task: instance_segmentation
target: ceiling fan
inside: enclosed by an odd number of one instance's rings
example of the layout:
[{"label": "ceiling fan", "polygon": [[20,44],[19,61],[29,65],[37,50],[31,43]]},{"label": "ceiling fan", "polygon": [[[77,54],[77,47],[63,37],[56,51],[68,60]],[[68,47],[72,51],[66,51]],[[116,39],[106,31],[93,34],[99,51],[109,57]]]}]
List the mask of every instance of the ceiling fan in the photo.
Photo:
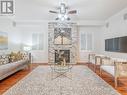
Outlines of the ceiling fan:
[{"label": "ceiling fan", "polygon": [[50,13],[58,14],[58,18],[57,16],[56,20],[61,20],[62,21],[66,20],[70,20],[70,17],[69,19],[68,14],[76,14],[77,12],[77,10],[75,10],[67,11],[68,7],[64,4],[66,3],[61,3],[59,7],[58,6],[58,11],[55,11],[49,10]]}]

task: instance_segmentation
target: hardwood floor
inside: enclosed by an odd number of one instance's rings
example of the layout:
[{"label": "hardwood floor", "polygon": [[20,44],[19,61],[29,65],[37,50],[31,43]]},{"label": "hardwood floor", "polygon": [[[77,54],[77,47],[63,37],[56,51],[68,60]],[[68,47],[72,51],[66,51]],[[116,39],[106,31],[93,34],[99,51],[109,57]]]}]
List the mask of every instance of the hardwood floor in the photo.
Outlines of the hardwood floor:
[{"label": "hardwood floor", "polygon": [[[28,74],[34,69],[41,64],[33,64],[31,69],[30,70],[26,69],[20,71],[16,73],[5,79],[1,81],[0,82],[0,95],[2,95],[2,93],[3,93],[15,84],[25,76]],[[127,95],[127,78],[120,78],[119,80],[119,84],[116,90],[122,94],[123,95]],[[101,78],[107,82],[113,87],[114,87],[114,82],[113,77],[109,74],[103,71],[102,73],[103,73],[101,77]],[[80,64],[77,65],[84,65],[88,66],[91,70],[94,70],[94,67],[93,69],[94,65],[92,64],[87,65],[89,64],[82,64],[84,63]],[[97,68],[96,72],[99,76],[99,71]]]},{"label": "hardwood floor", "polygon": [[2,93],[3,93],[15,84],[25,76],[28,74],[39,65],[41,64],[32,64],[32,65],[31,69],[27,70],[29,69],[25,69],[18,72],[12,75],[1,81],[0,82],[0,95],[2,95]]},{"label": "hardwood floor", "polygon": [[[114,77],[112,76],[108,73],[104,71],[102,71],[102,75],[100,76],[99,72],[99,68],[97,65],[96,69],[97,67],[96,72],[96,74],[99,76],[109,84],[115,89],[114,84]],[[127,95],[127,76],[126,78],[124,77],[120,78],[119,79],[119,83],[117,88],[116,89],[117,91],[123,95]],[[92,70],[95,72],[94,69],[94,65],[93,64],[89,64],[89,66],[87,63],[87,66]]]}]

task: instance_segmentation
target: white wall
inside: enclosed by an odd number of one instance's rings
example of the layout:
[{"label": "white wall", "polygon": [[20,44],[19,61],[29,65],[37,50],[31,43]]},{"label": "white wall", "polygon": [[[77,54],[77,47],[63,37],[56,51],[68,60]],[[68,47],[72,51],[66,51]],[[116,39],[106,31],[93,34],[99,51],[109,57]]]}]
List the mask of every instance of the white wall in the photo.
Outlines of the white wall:
[{"label": "white wall", "polygon": [[[48,21],[34,22],[17,22],[15,27],[12,25],[13,21],[9,19],[5,18],[7,19],[0,19],[0,31],[5,32],[9,33],[8,34],[8,42],[9,40],[8,44],[9,48],[7,49],[10,51],[17,51],[23,49],[24,46],[32,46],[32,34],[35,33],[43,33],[44,45],[44,49],[42,50],[35,50],[29,51],[32,53],[33,59],[33,63],[47,63],[48,61]],[[99,42],[100,44],[100,39],[97,35],[101,33],[101,29],[100,26],[92,26],[94,25],[87,26],[83,26],[84,25],[82,23],[78,23],[79,25],[82,24],[82,26],[81,26],[78,27],[79,33],[85,32],[89,32],[93,34],[94,35],[93,39],[94,43],[93,51],[91,52],[98,52],[100,51],[99,49],[100,45]],[[89,52],[87,51],[80,51],[80,46],[79,48],[79,62],[82,62],[87,61],[88,55]],[[80,43],[78,44],[80,45]]]},{"label": "white wall", "polygon": [[17,26],[20,31],[21,31],[21,36],[22,48],[25,46],[31,46],[32,48],[32,34],[35,33],[42,33],[43,35],[43,43],[44,41],[43,45],[43,47],[44,45],[43,50],[31,50],[30,52],[32,53],[32,57],[33,63],[47,63],[48,61],[48,23],[46,22],[43,22],[39,23],[37,25],[33,25],[29,24],[24,26],[24,25]]},{"label": "white wall", "polygon": [[[48,61],[48,21],[41,22],[37,23],[34,22],[34,26],[32,23],[22,23],[21,25],[19,22],[15,28],[12,24],[12,20],[2,18],[1,20],[0,18],[0,31],[9,33],[8,34],[9,44],[9,50],[21,50],[23,44],[30,45],[32,44],[32,33],[36,32],[40,32],[44,34],[44,50],[40,51],[31,51],[34,57],[34,62],[39,63],[47,63]],[[84,32],[89,32],[93,33],[94,37],[94,48],[92,52],[103,53],[107,55],[109,55],[114,57],[127,58],[127,54],[123,53],[107,52],[105,52],[105,44],[104,40],[108,38],[118,37],[123,36],[127,36],[127,21],[123,20],[123,16],[126,12],[127,14],[127,8],[125,9],[113,16],[109,18],[106,22],[109,22],[109,27],[107,28],[104,26],[102,29],[103,22],[98,24],[94,23],[94,25],[93,26],[92,21],[90,25],[87,25],[87,23],[84,23],[78,22],[79,28],[79,33]],[[79,50],[79,61],[82,62],[87,61],[89,51],[83,51]],[[79,44],[80,46],[80,43]]]},{"label": "white wall", "polygon": [[[40,23],[36,24],[38,25],[33,25],[33,27],[31,23],[31,25],[23,25],[25,26],[21,25],[17,26],[18,28],[22,33],[22,41],[21,39],[22,45],[32,45],[32,33],[43,33],[44,35],[44,50],[40,51],[41,50],[37,51],[31,51],[32,53],[33,59],[33,63],[47,63],[48,61],[48,22],[42,22]],[[100,26],[96,26],[90,25],[92,26],[81,26],[77,27],[80,29],[78,29],[79,33],[85,32],[89,32],[93,34],[93,51],[89,51],[91,52],[95,52],[100,53],[100,44],[98,43],[101,43],[100,37],[97,36],[100,35],[102,31],[101,30],[101,26],[99,25]],[[87,61],[88,57],[88,53],[90,52],[86,51],[80,51],[79,49],[79,62],[82,62]],[[80,43],[79,44],[80,46]]]},{"label": "white wall", "polygon": [[44,36],[44,49],[42,50],[37,50],[31,51],[33,58],[33,62],[36,63],[47,63],[48,61],[48,37],[47,39],[48,35],[47,37],[48,30],[48,26],[47,22],[36,23],[34,22],[36,24],[32,25],[32,23],[16,23],[16,26],[13,26],[13,20],[9,19],[6,17],[3,18],[0,18],[0,31],[2,32],[6,32],[8,35],[8,50],[2,50],[1,49],[0,54],[7,53],[11,51],[17,51],[22,50],[24,45],[28,45],[28,46],[32,45],[32,33],[42,33],[44,34],[43,38]]},{"label": "white wall", "polygon": [[0,51],[1,53],[4,52],[5,54],[6,51],[10,51],[11,50],[16,51],[21,49],[21,38],[20,33],[17,28],[13,26],[12,22],[13,21],[7,18],[0,18],[0,31],[2,32],[6,32],[8,35],[8,50],[2,51]]},{"label": "white wall", "polygon": [[105,39],[112,38],[116,37],[127,36],[127,20],[125,20],[123,19],[123,15],[127,13],[127,8],[124,9],[120,12],[109,18],[106,22],[107,23],[108,22],[109,23],[109,27],[107,28],[105,25],[103,28],[102,43],[101,41],[102,45],[102,53],[103,53],[110,56],[114,57],[118,58],[116,57],[121,58],[127,58],[127,53],[122,53],[110,52],[106,52],[105,49]]},{"label": "white wall", "polygon": [[[79,53],[80,51],[79,55],[80,55],[79,60],[81,62],[85,62],[83,61],[87,62],[88,60],[88,55],[90,52],[94,52],[99,53],[101,52],[100,48],[101,46],[100,42],[101,44],[101,37],[98,35],[102,35],[102,31],[101,26],[79,26],[79,34],[82,35],[80,34],[85,32],[86,33],[91,33],[93,36],[93,50],[91,51],[84,51],[83,49],[82,51],[79,46]],[[79,45],[80,46],[81,46],[81,44],[79,40]],[[81,38],[80,36],[79,39]]]}]

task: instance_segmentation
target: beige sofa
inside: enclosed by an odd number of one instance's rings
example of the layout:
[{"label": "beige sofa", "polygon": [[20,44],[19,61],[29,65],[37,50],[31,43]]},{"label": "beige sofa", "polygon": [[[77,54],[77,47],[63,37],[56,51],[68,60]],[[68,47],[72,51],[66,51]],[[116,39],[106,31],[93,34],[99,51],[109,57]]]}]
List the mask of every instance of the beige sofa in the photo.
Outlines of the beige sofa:
[{"label": "beige sofa", "polygon": [[0,58],[0,80],[1,80],[16,72],[30,66],[30,54],[26,53],[27,52],[22,52],[22,59],[18,60],[19,61],[11,62],[9,64],[9,55],[1,55]]}]

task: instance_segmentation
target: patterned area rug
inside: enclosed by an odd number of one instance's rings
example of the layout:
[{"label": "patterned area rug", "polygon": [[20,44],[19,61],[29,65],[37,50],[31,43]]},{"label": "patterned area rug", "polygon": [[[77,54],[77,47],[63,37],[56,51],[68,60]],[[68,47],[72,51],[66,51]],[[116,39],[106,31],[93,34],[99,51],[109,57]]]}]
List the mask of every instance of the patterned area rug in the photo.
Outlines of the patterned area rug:
[{"label": "patterned area rug", "polygon": [[49,66],[40,66],[33,70],[33,71],[20,81],[7,91],[2,95],[120,95],[119,93],[108,84],[104,81],[92,71],[87,67],[85,66],[74,66],[69,74],[69,71],[66,76],[69,76],[67,77],[63,76],[61,76],[57,78],[53,79],[54,78],[51,78],[55,76],[55,74],[52,76],[51,69]]}]

